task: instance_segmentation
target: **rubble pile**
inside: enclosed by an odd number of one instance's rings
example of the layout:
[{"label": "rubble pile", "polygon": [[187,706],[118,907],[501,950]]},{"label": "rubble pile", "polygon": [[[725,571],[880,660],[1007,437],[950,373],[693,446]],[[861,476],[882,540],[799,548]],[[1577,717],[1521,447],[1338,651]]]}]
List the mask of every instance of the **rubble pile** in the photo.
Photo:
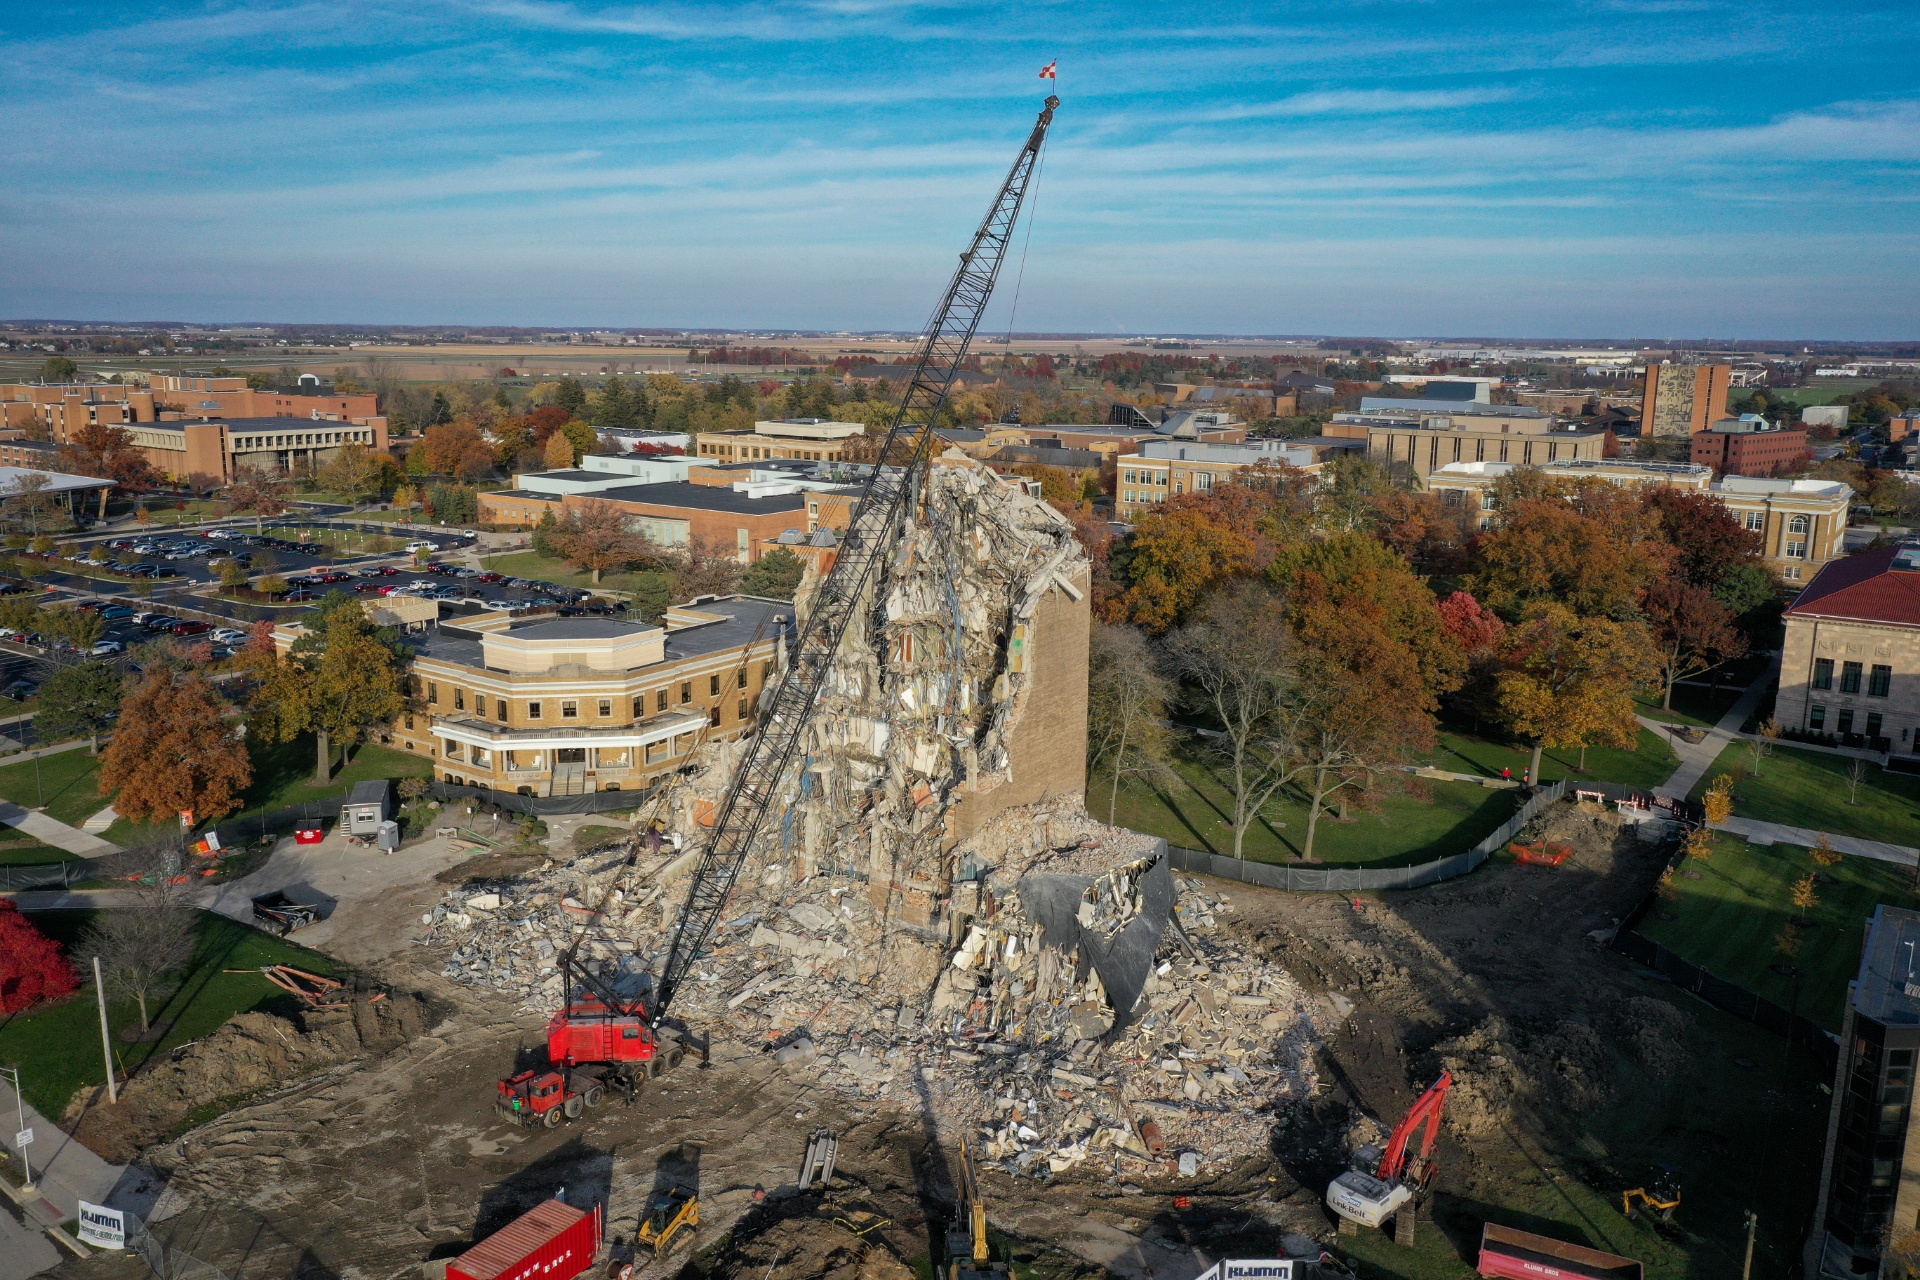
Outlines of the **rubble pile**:
[{"label": "rubble pile", "polygon": [[[1090,820],[1078,795],[954,819],[1016,776],[1015,731],[1032,698],[1034,613],[1050,592],[1080,600],[1086,560],[1067,521],[1043,502],[957,454],[931,466],[915,512],[857,616],[875,620],[844,639],[793,768],[720,924],[671,1011],[698,1033],[763,1045],[777,1059],[859,1097],[932,1110],[1008,1170],[1046,1177],[1084,1166],[1122,1177],[1184,1172],[1266,1154],[1266,1126],[1246,1123],[1247,1112],[1312,1091],[1312,1008],[1287,975],[1210,932],[1228,906],[1170,871],[1162,842]],[[446,976],[515,995],[532,1010],[554,1010],[563,999],[558,959],[571,944],[612,983],[637,989],[660,964],[706,832],[745,746],[714,743],[665,804],[668,839],[449,895],[426,918],[428,944],[446,947]]]}]

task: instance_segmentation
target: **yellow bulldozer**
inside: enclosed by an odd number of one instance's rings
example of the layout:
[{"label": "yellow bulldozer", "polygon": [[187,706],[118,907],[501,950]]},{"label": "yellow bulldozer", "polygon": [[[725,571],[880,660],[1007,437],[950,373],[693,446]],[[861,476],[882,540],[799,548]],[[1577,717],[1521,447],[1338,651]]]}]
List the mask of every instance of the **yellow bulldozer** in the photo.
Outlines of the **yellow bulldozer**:
[{"label": "yellow bulldozer", "polygon": [[640,1225],[636,1241],[637,1245],[651,1248],[654,1258],[667,1258],[692,1242],[699,1223],[699,1203],[696,1193],[675,1185],[656,1195]]}]

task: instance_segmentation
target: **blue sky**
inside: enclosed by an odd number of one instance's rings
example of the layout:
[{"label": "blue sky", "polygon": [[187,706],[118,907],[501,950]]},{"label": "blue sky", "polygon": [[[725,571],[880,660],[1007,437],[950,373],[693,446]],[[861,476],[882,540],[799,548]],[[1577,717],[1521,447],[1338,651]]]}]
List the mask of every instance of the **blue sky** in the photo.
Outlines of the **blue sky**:
[{"label": "blue sky", "polygon": [[[1057,57],[1063,105],[1048,149],[1016,318],[1020,330],[1462,335],[1920,338],[1920,5],[1908,0],[1610,0],[1606,2],[1012,3],[613,4],[582,0],[320,0],[250,3],[11,0],[0,22],[0,316],[554,325],[911,328],[921,321],[1047,90],[1036,70]],[[1012,290],[1004,287],[991,324],[1005,326]]]}]

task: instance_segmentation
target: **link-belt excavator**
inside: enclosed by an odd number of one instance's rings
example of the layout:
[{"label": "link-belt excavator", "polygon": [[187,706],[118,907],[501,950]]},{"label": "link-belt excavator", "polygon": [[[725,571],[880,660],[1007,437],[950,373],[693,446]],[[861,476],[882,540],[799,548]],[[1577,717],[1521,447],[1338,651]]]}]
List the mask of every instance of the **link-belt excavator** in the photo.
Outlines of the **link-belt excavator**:
[{"label": "link-belt excavator", "polygon": [[779,679],[713,820],[663,962],[650,992],[624,997],[568,954],[561,970],[567,1002],[548,1024],[549,1071],[523,1073],[500,1081],[497,1108],[503,1117],[528,1125],[554,1125],[599,1102],[610,1087],[631,1099],[643,1079],[677,1063],[683,1051],[676,1030],[663,1021],[715,927],[773,806],[845,632],[855,621],[869,583],[898,540],[931,454],[934,424],[960,372],[998,277],[1060,99],[1049,96],[986,215],[974,233],[924,331],[913,373],[866,477],[832,565],[817,584],[809,607],[793,628]]},{"label": "link-belt excavator", "polygon": [[[1444,1069],[1437,1080],[1417,1099],[1393,1131],[1385,1148],[1362,1147],[1355,1154],[1354,1167],[1338,1176],[1327,1189],[1326,1202],[1338,1218],[1343,1235],[1358,1226],[1379,1227],[1390,1217],[1394,1219],[1396,1243],[1409,1247],[1413,1244],[1418,1207],[1426,1197],[1437,1169],[1433,1156],[1443,1109],[1454,1078]],[[1418,1151],[1409,1153],[1409,1147],[1416,1132],[1422,1137]]]}]

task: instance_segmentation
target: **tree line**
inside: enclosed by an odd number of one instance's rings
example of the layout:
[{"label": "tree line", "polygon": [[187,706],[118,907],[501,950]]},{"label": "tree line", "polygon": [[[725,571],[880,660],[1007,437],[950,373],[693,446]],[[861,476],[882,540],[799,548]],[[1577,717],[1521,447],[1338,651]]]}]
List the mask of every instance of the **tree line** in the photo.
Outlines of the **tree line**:
[{"label": "tree line", "polygon": [[1124,780],[1153,775],[1182,753],[1210,764],[1230,795],[1234,856],[1267,804],[1289,796],[1307,806],[1303,856],[1311,857],[1321,821],[1410,785],[1407,767],[1433,748],[1442,721],[1505,734],[1531,749],[1528,779],[1538,782],[1542,750],[1636,746],[1636,696],[1657,692],[1669,707],[1675,685],[1738,658],[1777,622],[1781,587],[1761,563],[1759,538],[1710,497],[1653,485],[1634,490],[1516,470],[1492,489],[1492,525],[1435,494],[1411,491],[1379,465],[1351,459],[1331,466],[1322,483],[1286,467],[1251,469],[1241,481],[1160,502],[1117,538],[1083,506],[1067,506],[1095,563],[1089,761],[1112,820]]}]

